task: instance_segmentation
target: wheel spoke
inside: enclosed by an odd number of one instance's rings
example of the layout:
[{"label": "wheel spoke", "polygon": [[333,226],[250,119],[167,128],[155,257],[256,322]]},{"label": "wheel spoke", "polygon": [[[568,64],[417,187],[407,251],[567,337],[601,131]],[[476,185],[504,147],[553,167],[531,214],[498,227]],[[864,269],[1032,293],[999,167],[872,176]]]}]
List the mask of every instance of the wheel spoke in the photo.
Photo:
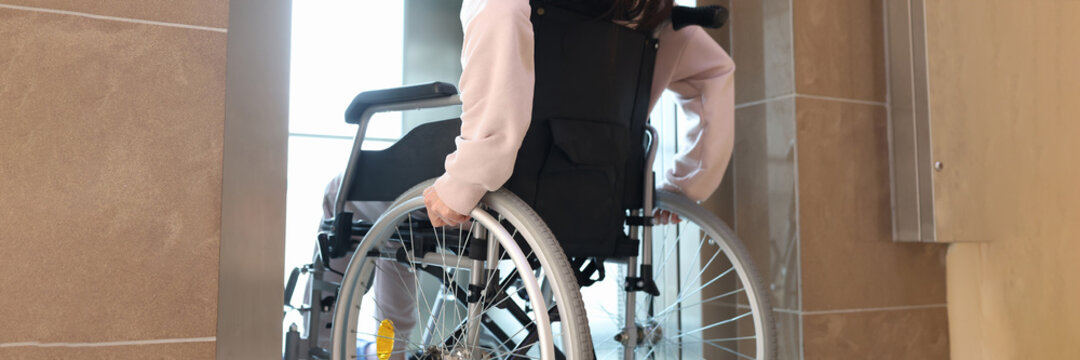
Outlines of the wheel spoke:
[{"label": "wheel spoke", "polygon": [[753,312],[747,312],[740,315],[721,321],[716,322],[712,324],[693,330],[681,333],[671,339],[676,339],[691,335],[697,333],[722,325],[734,322],[747,316],[753,314]]},{"label": "wheel spoke", "polygon": [[[681,301],[686,300],[681,297],[676,299],[673,303],[660,312],[655,315],[655,318],[665,314],[669,314],[673,311],[679,309],[685,309],[700,305],[723,298],[740,293],[745,291],[745,287],[740,287],[740,288],[723,294],[711,297],[689,305],[680,304]],[[720,278],[722,275],[710,281],[710,283]],[[705,284],[701,289],[702,289],[709,284]]]},{"label": "wheel spoke", "polygon": [[757,360],[753,357],[751,357],[746,355],[724,346],[713,343],[707,342],[704,343],[719,349],[730,353],[742,358],[750,360]]},{"label": "wheel spoke", "polygon": [[[658,194],[656,208],[670,211],[679,215],[684,220],[678,224],[656,225],[649,230],[653,232],[654,280],[659,284],[668,284],[659,297],[651,297],[642,293],[626,293],[620,290],[619,308],[610,308],[605,305],[589,307],[591,324],[608,324],[613,319],[615,327],[593,325],[596,352],[600,359],[620,358],[624,348],[608,335],[623,331],[625,314],[612,314],[614,310],[624,311],[624,299],[631,296],[636,299],[636,317],[644,342],[634,351],[636,359],[698,358],[709,355],[700,353],[702,347],[713,354],[729,352],[741,359],[753,359],[756,348],[758,357],[769,356],[772,336],[767,309],[762,307],[768,295],[754,292],[761,286],[756,283],[746,283],[756,279],[745,257],[746,250],[722,223],[713,224],[713,216],[689,201],[666,194]],[[737,306],[737,299],[745,296],[757,299],[744,306]],[[706,309],[712,309],[714,305],[724,308],[719,314],[705,314]],[[749,350],[738,347],[732,344],[749,345]],[[741,354],[737,350],[750,351]]]},{"label": "wheel spoke", "polygon": [[[664,227],[663,234],[664,236],[662,238],[666,239],[668,229],[674,229],[675,233],[675,240],[670,242],[668,241],[661,242],[666,245],[670,245],[667,250],[664,256],[660,262],[654,262],[654,264],[658,264],[662,265],[666,264],[672,254],[674,254],[674,250],[678,248],[677,243],[682,242],[678,234],[678,225],[671,227]],[[698,245],[699,249],[704,243],[704,235],[702,238]],[[654,243],[656,242],[654,239]],[[666,272],[666,266],[665,269]]]},{"label": "wheel spoke", "polygon": [[[437,232],[442,231],[443,235],[442,239],[439,239],[443,251],[439,251],[443,265],[447,263],[446,258],[447,252],[450,252],[446,241],[445,232],[445,226],[435,230]],[[464,238],[459,238],[458,247],[459,245],[458,255],[463,251],[460,250],[467,248],[468,244],[472,237],[472,231],[473,225],[470,225],[470,235]],[[452,276],[448,270],[444,269],[442,272],[443,278],[443,284],[447,284],[456,283],[456,270],[453,274],[454,279],[449,278]],[[454,268],[459,270],[463,256],[459,256],[455,258],[455,263]],[[455,331],[451,336],[457,334],[459,335],[454,337],[454,343],[461,343],[461,334]],[[458,307],[454,307],[455,315],[460,315]],[[444,310],[447,305],[446,302],[443,302]]]},{"label": "wheel spoke", "polygon": [[[729,273],[736,269],[732,267],[712,279],[704,284],[694,289],[693,291],[680,293],[676,299],[670,305],[659,313],[668,313],[673,310],[678,309],[677,306],[683,301],[690,296],[694,295],[711,285]],[[730,294],[721,295],[721,296],[726,296]]]},{"label": "wheel spoke", "polygon": [[[411,213],[406,215],[409,226],[409,237],[410,241],[408,241],[409,249],[405,252],[409,270],[412,274],[412,281],[417,293],[416,297],[421,299],[424,303],[425,308],[432,308],[431,304],[427,302],[426,296],[424,296],[422,288],[415,270],[417,263],[415,256],[415,235],[413,229],[413,217]],[[419,306],[414,306],[417,321],[421,318]],[[397,273],[402,285],[407,281],[402,278],[400,273]],[[405,239],[401,236],[400,229],[397,232],[400,238]],[[380,300],[376,298],[374,303],[378,304]],[[399,306],[402,304],[393,304],[393,306]],[[406,337],[411,334],[405,334]],[[381,321],[379,318],[375,320]],[[401,286],[404,290],[404,285]]]},{"label": "wheel spoke", "polygon": [[[525,272],[496,256],[475,271],[493,270],[482,275],[460,270],[476,263],[461,253],[470,247],[478,222],[470,222],[471,228],[432,227],[425,219],[418,191],[414,189],[393,205],[373,226],[371,241],[378,238],[377,247],[367,244],[363,248],[379,251],[378,255],[356,258],[356,268],[349,272],[354,279],[357,273],[377,276],[377,281],[357,280],[368,285],[366,289],[354,286],[338,295],[350,299],[345,311],[350,323],[360,320],[360,325],[334,334],[339,345],[341,336],[366,340],[379,340],[378,333],[367,322],[397,318],[397,313],[404,312],[403,321],[414,315],[418,320],[412,330],[420,330],[423,334],[398,327],[393,354],[431,352],[424,349],[466,350],[500,359],[538,359],[553,340],[557,348],[556,356],[580,344],[587,351],[591,344],[583,342],[589,333],[556,324],[550,331],[555,335],[542,334],[543,342],[535,332],[539,310],[551,313],[558,309],[562,321],[574,324],[584,316],[574,283],[566,259],[554,256],[558,244],[540,224],[532,224],[537,216],[506,192],[487,196],[484,201],[490,214],[495,215],[514,241],[506,244],[515,255],[524,254],[530,263],[543,259],[543,266],[535,266],[535,271]],[[463,305],[467,303],[468,289],[462,289],[465,278],[476,278],[472,283],[485,287],[477,296],[481,302],[465,315]],[[525,290],[515,278],[521,276],[539,278],[543,293],[525,295]],[[550,309],[531,308],[531,303],[547,298]],[[565,355],[575,359],[582,354],[579,349]],[[364,354],[357,355],[355,351],[344,358],[364,358]],[[413,305],[400,303],[404,298],[415,304],[415,308],[401,307]],[[409,299],[407,292],[415,293],[419,299]],[[470,336],[464,329],[466,323],[472,331]],[[434,283],[441,283],[436,294]],[[472,336],[481,337],[478,343]]]},{"label": "wheel spoke", "polygon": [[756,336],[743,336],[739,337],[733,337],[713,339],[696,341],[680,341],[680,344],[687,345],[691,344],[706,343],[716,343],[736,341],[755,339],[758,337]]}]

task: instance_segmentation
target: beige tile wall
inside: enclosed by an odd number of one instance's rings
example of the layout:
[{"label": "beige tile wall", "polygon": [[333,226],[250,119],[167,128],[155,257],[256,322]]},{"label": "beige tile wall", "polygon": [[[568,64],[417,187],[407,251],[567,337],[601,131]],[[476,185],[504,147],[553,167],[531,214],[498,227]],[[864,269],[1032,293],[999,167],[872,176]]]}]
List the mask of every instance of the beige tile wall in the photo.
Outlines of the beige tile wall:
[{"label": "beige tile wall", "polygon": [[953,242],[948,253],[948,289],[953,358],[965,360],[1042,359],[1080,359],[1080,286],[1075,275],[1080,273],[1080,185],[1079,141],[1080,127],[1080,39],[1080,2],[1072,0],[1014,1],[953,0],[927,2],[927,27],[933,157],[944,164],[943,170],[934,174],[934,202],[939,240]]},{"label": "beige tile wall", "polygon": [[[176,4],[172,2],[110,2],[0,1],[0,121],[4,130],[0,134],[0,205],[0,290],[0,308],[8,309],[0,319],[0,358],[136,358],[212,358],[216,318],[222,148],[224,112],[226,35],[223,29],[194,29],[183,25],[225,26],[227,1]],[[119,17],[103,19],[78,12]],[[144,20],[173,22],[177,25],[148,23]],[[154,340],[180,343],[154,345]],[[60,342],[72,347],[48,347]]]}]

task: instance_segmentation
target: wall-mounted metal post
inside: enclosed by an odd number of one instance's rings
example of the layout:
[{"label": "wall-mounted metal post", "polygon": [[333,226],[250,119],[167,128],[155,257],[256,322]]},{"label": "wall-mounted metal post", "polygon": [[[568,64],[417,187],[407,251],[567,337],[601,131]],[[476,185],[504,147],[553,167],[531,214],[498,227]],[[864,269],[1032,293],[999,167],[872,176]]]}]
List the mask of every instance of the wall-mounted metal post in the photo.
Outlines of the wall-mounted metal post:
[{"label": "wall-mounted metal post", "polygon": [[934,206],[933,201],[933,174],[934,166],[931,154],[930,110],[927,49],[924,0],[888,0],[886,10],[890,97],[891,177],[894,241],[914,241],[935,242]]}]

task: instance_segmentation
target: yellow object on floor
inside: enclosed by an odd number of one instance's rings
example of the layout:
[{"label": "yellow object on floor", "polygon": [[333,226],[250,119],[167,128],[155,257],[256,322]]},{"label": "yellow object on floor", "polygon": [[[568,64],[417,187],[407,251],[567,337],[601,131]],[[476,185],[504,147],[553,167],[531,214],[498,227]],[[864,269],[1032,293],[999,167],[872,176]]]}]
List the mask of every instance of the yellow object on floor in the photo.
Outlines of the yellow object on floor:
[{"label": "yellow object on floor", "polygon": [[376,345],[376,351],[379,360],[388,360],[390,357],[393,350],[395,334],[393,322],[388,319],[381,321],[377,334]]}]

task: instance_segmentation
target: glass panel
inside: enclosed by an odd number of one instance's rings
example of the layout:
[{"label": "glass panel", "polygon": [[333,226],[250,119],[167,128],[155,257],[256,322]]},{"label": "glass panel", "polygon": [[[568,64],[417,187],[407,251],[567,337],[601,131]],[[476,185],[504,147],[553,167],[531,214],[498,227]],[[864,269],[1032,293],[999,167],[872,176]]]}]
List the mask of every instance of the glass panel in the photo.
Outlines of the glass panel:
[{"label": "glass panel", "polygon": [[[388,2],[327,0],[325,1],[293,1],[290,101],[290,125],[287,212],[286,275],[293,267],[310,262],[322,211],[321,203],[325,187],[332,177],[344,170],[357,126],[344,123],[344,112],[354,96],[363,91],[402,85],[403,4],[397,0]],[[364,149],[377,150],[389,146],[391,140],[401,136],[401,113],[377,114],[369,124]]]},{"label": "glass panel", "polygon": [[[402,82],[402,62],[403,6],[401,1],[293,1],[290,101],[290,132],[329,135],[352,135],[355,131],[353,126],[343,123],[343,112],[356,94],[365,90],[400,86]],[[395,114],[398,120],[374,122],[370,128],[372,133],[400,131],[400,115]]]},{"label": "glass panel", "polygon": [[291,136],[289,141],[286,229],[286,274],[295,267],[311,262],[317,232],[322,214],[322,200],[325,187],[332,178],[344,170],[352,144],[351,140]]}]

